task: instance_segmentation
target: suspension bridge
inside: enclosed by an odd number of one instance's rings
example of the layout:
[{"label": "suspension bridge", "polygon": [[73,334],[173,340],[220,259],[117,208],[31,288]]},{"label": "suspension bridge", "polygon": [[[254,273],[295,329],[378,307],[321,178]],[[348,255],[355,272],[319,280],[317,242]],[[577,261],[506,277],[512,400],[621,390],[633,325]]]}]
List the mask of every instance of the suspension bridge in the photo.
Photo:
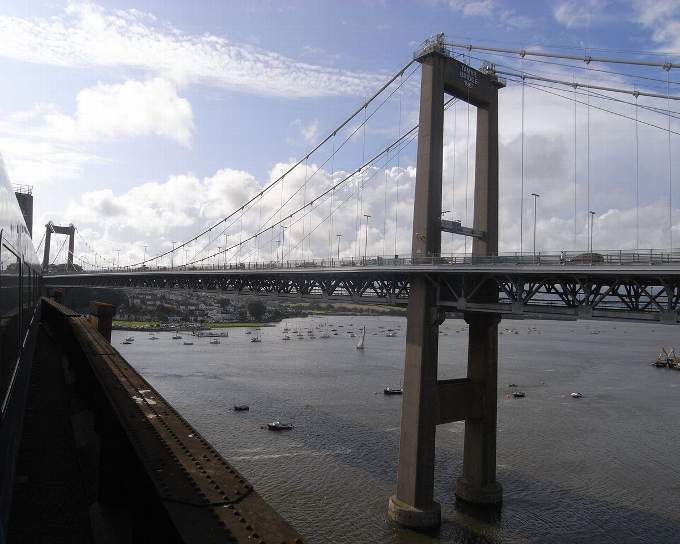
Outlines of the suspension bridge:
[{"label": "suspension bridge", "polygon": [[[435,431],[437,424],[465,420],[464,469],[455,490],[461,500],[493,506],[502,502],[502,487],[496,480],[496,404],[499,320],[503,314],[677,322],[680,308],[680,252],[673,247],[673,122],[679,115],[670,105],[679,98],[669,74],[679,66],[666,59],[641,60],[599,56],[590,50],[581,55],[505,49],[450,42],[441,34],[427,41],[403,67],[307,153],[278,171],[270,183],[254,190],[229,213],[182,242],[167,242],[164,250],[126,262],[80,235],[82,254],[74,255],[77,228],[47,225],[44,266],[47,286],[133,288],[200,289],[330,300],[352,299],[383,304],[407,304],[407,335],[397,491],[389,502],[389,516],[403,526],[422,527],[439,524],[441,511],[433,496]],[[552,184],[549,166],[540,185],[530,173],[538,154],[531,154],[527,110],[538,95],[550,96],[567,118],[545,121],[573,127],[573,147],[562,149],[563,163],[574,162],[570,177],[563,167]],[[468,376],[460,379],[437,380],[438,330],[448,311],[461,312],[469,325]],[[596,120],[612,118],[628,127],[630,165],[608,164],[616,176],[594,175],[592,159]],[[594,228],[605,229],[610,211],[601,200],[603,192],[617,203],[627,198],[631,209],[627,230],[615,225],[609,235],[622,246],[605,251],[593,250]],[[561,247],[536,247],[538,202],[558,200],[560,212],[553,237]],[[500,165],[499,128],[502,122],[519,126],[510,149],[519,174],[512,186],[504,187],[506,169]],[[65,269],[55,268],[48,249],[50,235],[67,232],[70,241]],[[408,125],[402,102],[414,91],[416,74],[420,73],[419,122]],[[389,112],[398,119],[393,136],[366,127]],[[498,103],[504,92],[519,92],[514,111],[502,112]],[[413,143],[417,141],[416,168],[404,163]],[[622,145],[618,131],[604,147]],[[380,144],[371,146],[371,133],[383,135]],[[413,214],[405,214],[402,203],[412,203]],[[650,214],[650,193],[659,205]],[[642,242],[655,243],[658,249],[644,249]],[[617,188],[624,173],[627,191]],[[598,198],[604,213],[593,208]],[[593,191],[598,180],[603,191]],[[474,55],[486,54],[493,62]]]}]

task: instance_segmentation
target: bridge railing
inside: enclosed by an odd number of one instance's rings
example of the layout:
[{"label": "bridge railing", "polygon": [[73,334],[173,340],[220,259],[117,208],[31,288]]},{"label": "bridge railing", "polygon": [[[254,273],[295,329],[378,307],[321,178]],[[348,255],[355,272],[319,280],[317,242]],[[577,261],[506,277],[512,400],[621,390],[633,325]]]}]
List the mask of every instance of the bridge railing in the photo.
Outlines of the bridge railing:
[{"label": "bridge railing", "polygon": [[441,254],[433,256],[393,255],[365,256],[367,257],[316,258],[293,260],[282,260],[251,262],[235,262],[200,265],[155,266],[100,268],[93,270],[82,270],[82,272],[121,273],[139,272],[190,271],[279,270],[300,270],[338,268],[352,268],[430,265],[504,265],[533,266],[608,265],[612,266],[623,265],[657,265],[680,264],[680,249],[674,250],[647,249],[649,250],[613,250],[588,252],[576,251],[543,251],[534,253],[505,252],[495,256],[478,256],[462,253]]}]

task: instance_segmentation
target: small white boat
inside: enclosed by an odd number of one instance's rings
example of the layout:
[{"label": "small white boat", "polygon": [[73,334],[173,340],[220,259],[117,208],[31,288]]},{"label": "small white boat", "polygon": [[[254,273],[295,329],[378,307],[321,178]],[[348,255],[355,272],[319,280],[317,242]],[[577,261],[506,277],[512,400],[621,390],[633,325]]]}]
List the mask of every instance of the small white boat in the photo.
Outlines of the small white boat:
[{"label": "small white boat", "polygon": [[276,431],[291,430],[295,427],[291,424],[286,423],[282,423],[279,421],[274,421],[274,422],[267,424],[268,429],[271,430]]},{"label": "small white boat", "polygon": [[390,338],[397,337],[397,333],[393,331],[388,331],[385,336]]},{"label": "small white boat", "polygon": [[282,338],[283,341],[289,341],[291,340],[290,336],[286,334]]},{"label": "small white boat", "polygon": [[154,335],[153,335],[149,337],[149,340],[157,340],[160,338]]},{"label": "small white boat", "polygon": [[569,395],[573,398],[579,399],[583,397],[583,395],[581,393],[577,392],[573,392]]},{"label": "small white boat", "polygon": [[134,342],[134,337],[129,336],[125,338],[125,342],[131,343]]},{"label": "small white boat", "polygon": [[361,350],[365,349],[364,348],[364,344],[366,331],[366,327],[364,326],[362,330],[362,334],[357,344],[356,349]]},{"label": "small white boat", "polygon": [[403,390],[401,386],[398,388],[389,387],[389,386],[384,388],[384,394],[387,395],[401,395],[403,394]]},{"label": "small white boat", "polygon": [[216,345],[221,343],[221,342],[219,338],[213,338],[209,341],[209,345],[210,344]]},{"label": "small white boat", "polygon": [[176,334],[172,336],[172,339],[175,340],[181,340],[182,338],[182,336],[178,334]]},{"label": "small white boat", "polygon": [[525,397],[525,393],[521,391],[514,391],[511,395],[515,398],[523,398]]}]

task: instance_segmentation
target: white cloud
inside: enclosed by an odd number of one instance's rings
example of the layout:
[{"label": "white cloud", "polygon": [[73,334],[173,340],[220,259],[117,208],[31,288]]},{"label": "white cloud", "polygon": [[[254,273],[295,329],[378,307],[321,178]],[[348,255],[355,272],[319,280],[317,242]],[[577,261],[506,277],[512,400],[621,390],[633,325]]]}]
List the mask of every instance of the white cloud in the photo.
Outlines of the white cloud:
[{"label": "white cloud", "polygon": [[449,0],[449,5],[452,10],[460,12],[466,16],[470,16],[491,17],[496,9],[496,3],[492,0]]},{"label": "white cloud", "polygon": [[273,52],[233,43],[224,37],[211,34],[187,34],[170,25],[157,22],[154,17],[136,10],[109,11],[92,3],[70,3],[63,15],[48,18],[0,16],[0,56],[21,61],[67,67],[123,67],[140,70],[179,83],[197,83],[264,95],[300,97],[340,95],[362,95],[376,83],[374,75],[352,72],[299,62]]},{"label": "white cloud", "polygon": [[568,0],[558,3],[554,9],[553,14],[556,21],[567,28],[577,28],[590,26],[601,17],[608,3],[607,0]]},{"label": "white cloud", "polygon": [[319,136],[319,122],[318,118],[314,118],[311,122],[305,123],[299,119],[294,120],[291,124],[292,127],[298,131],[299,135],[305,143],[310,144],[318,142]]},{"label": "white cloud", "polygon": [[[175,87],[166,80],[157,78],[143,82],[130,80],[120,84],[101,84],[80,91],[76,99],[77,107],[74,116],[65,115],[53,109],[47,111],[38,119],[42,125],[33,129],[34,135],[75,142],[91,142],[128,137],[152,135],[169,138],[183,145],[189,145],[194,128],[192,108],[187,100],[178,96]],[[20,119],[15,115],[15,121]]]},{"label": "white cloud", "polygon": [[680,52],[680,4],[675,0],[633,0],[633,7],[635,20],[646,28],[652,31],[652,39],[665,51],[669,51]]},{"label": "white cloud", "polygon": [[178,96],[173,84],[159,78],[142,82],[129,80],[121,84],[100,84],[80,91],[76,99],[76,107],[73,115],[65,114],[52,104],[37,104],[29,110],[12,113],[0,121],[0,150],[6,158],[8,169],[16,183],[35,185],[53,185],[79,178],[87,165],[105,164],[110,161],[91,150],[93,144],[131,137],[156,136],[171,139],[185,146],[190,144],[194,126],[191,106],[187,100]]},{"label": "white cloud", "polygon": [[507,8],[505,2],[494,0],[448,0],[447,4],[452,11],[459,13],[466,17],[477,17],[491,20],[497,25],[514,29],[525,29],[531,26],[533,22],[532,17],[526,14],[520,14],[513,8]]}]

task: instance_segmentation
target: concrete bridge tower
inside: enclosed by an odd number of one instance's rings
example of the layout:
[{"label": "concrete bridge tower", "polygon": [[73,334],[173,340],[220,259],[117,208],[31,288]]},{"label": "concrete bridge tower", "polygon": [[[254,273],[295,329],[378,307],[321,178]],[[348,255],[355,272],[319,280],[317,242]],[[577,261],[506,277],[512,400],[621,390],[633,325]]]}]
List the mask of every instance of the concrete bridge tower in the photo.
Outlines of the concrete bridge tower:
[{"label": "concrete bridge tower", "polygon": [[47,271],[49,266],[49,262],[51,238],[51,233],[60,234],[64,234],[69,236],[69,247],[67,257],[67,271],[73,271],[74,269],[73,263],[75,234],[75,228],[73,224],[65,227],[55,225],[50,221],[46,226],[43,263],[42,267],[43,271]]},{"label": "concrete bridge tower", "polygon": [[[457,498],[473,503],[498,506],[502,500],[502,488],[496,480],[496,448],[498,329],[499,315],[464,312],[469,328],[468,369],[466,378],[437,380],[439,325],[444,321],[444,312],[438,305],[438,286],[422,274],[412,279],[407,312],[407,330],[399,460],[396,494],[389,499],[388,513],[391,519],[406,527],[421,528],[439,525],[441,516],[440,506],[433,498],[436,425],[464,420],[465,428],[463,473],[458,480],[455,491]],[[473,236],[472,252],[474,256],[498,255],[498,90],[504,86],[494,75],[492,67],[478,71],[450,56],[443,42],[443,34],[428,42],[419,55],[422,71],[416,181],[412,244],[412,257],[437,257],[441,251],[441,231]],[[474,211],[474,223],[472,228],[441,219],[444,116],[444,103],[446,93],[477,107],[477,124]],[[484,296],[490,302],[498,301],[498,293],[494,284]],[[459,308],[464,309],[466,302],[459,300]]]}]

